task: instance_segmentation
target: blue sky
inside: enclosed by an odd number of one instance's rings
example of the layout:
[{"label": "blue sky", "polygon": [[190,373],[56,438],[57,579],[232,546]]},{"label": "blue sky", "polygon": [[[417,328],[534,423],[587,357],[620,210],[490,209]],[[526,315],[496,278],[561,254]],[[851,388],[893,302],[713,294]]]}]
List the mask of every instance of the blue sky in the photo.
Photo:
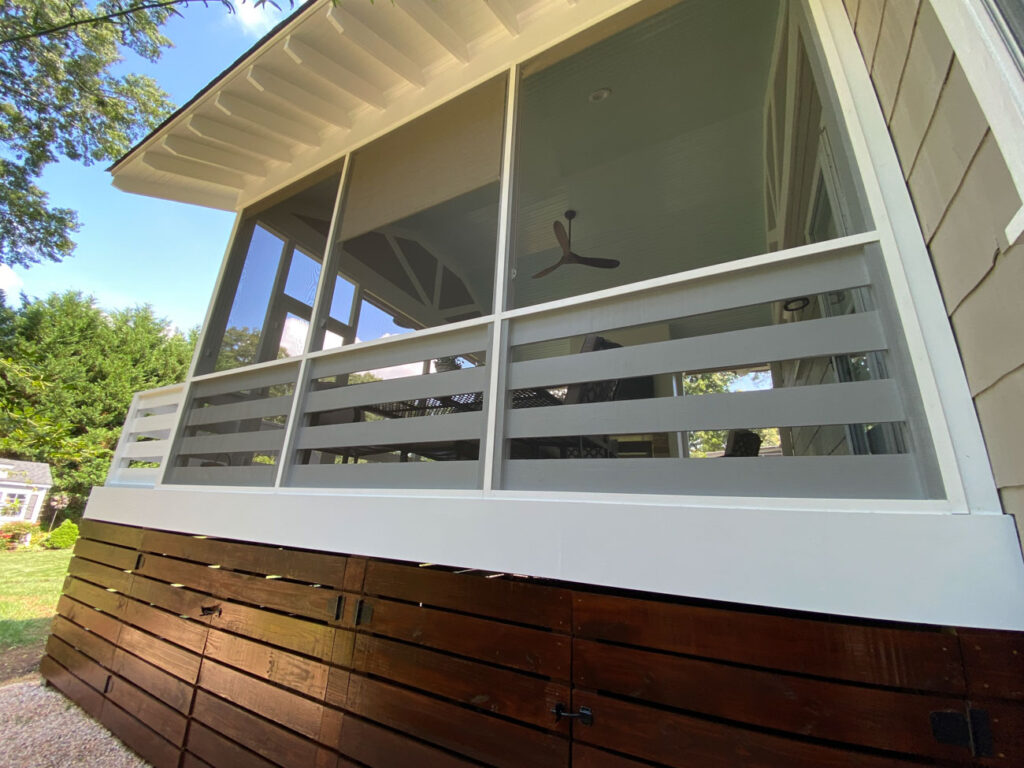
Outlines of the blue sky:
[{"label": "blue sky", "polygon": [[[26,269],[0,267],[0,288],[8,292],[8,304],[15,304],[19,290],[33,297],[73,289],[95,296],[100,306],[112,310],[147,303],[181,329],[201,325],[233,221],[234,214],[124,193],[112,187],[106,164],[87,167],[66,161],[49,167],[40,182],[53,204],[77,210],[82,227],[76,236],[76,254],[59,264],[39,264]],[[164,29],[174,44],[155,65],[136,58],[125,62],[125,68],[154,77],[177,105],[184,103],[237,58],[284,15],[271,7],[255,9],[250,4],[236,5],[237,13],[231,16],[218,2],[205,7],[198,3],[188,7]]]}]

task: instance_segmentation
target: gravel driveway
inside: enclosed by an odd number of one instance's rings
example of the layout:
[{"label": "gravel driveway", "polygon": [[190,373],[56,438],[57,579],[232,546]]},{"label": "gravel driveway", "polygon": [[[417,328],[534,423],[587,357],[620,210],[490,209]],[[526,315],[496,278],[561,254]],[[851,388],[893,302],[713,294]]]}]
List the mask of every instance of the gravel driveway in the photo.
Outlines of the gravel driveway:
[{"label": "gravel driveway", "polygon": [[148,768],[147,764],[127,748],[101,725],[54,689],[44,687],[42,678],[36,677],[27,681],[14,682],[0,687],[0,732],[3,736],[3,747],[0,751],[0,763],[6,768],[62,768],[76,766],[103,768]]}]

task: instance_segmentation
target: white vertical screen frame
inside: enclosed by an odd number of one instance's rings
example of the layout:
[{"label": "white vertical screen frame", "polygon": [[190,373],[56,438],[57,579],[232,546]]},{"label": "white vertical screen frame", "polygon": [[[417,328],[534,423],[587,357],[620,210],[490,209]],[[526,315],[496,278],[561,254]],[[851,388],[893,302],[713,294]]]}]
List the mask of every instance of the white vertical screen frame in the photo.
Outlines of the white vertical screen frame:
[{"label": "white vertical screen frame", "polygon": [[502,431],[498,422],[504,410],[504,378],[507,337],[501,315],[505,309],[508,280],[508,268],[511,243],[511,221],[513,213],[513,172],[515,160],[521,66],[517,64],[508,69],[502,158],[498,233],[496,251],[492,315],[494,319],[487,363],[488,370],[487,409],[484,437],[484,452],[482,464],[482,488],[486,493],[494,488],[496,467],[500,462]]},{"label": "white vertical screen frame", "polygon": [[[1014,53],[1010,50],[982,0],[927,0],[932,6],[988,122],[1021,200],[1024,200],[1024,83]],[[1024,203],[1005,228],[1006,248],[1024,240]]]},{"label": "white vertical screen frame", "polygon": [[815,33],[825,67],[829,70],[870,212],[873,217],[919,389],[947,497],[954,512],[1002,514],[1002,510],[978,420],[933,268],[885,121],[844,5],[840,3],[806,0],[809,25]]}]

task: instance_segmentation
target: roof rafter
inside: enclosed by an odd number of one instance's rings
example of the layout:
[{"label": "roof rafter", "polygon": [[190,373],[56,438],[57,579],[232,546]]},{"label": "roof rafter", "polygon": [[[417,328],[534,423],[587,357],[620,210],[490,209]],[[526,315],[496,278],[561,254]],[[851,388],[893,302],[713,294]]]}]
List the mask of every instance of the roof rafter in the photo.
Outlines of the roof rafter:
[{"label": "roof rafter", "polygon": [[247,72],[247,79],[259,92],[271,94],[285,101],[303,113],[319,118],[337,127],[347,129],[351,128],[351,121],[347,112],[343,107],[289,81],[260,66],[251,66]]},{"label": "roof rafter", "polygon": [[514,37],[518,35],[520,30],[517,13],[515,11],[509,0],[483,0],[494,15],[510,35]]},{"label": "roof rafter", "polygon": [[193,179],[220,186],[240,190],[245,187],[245,178],[240,174],[210,165],[152,151],[148,151],[143,154],[142,163],[154,170]]},{"label": "roof rafter", "polygon": [[379,89],[310,45],[290,35],[285,42],[285,50],[296,63],[307,67],[309,71],[327,82],[378,109],[384,109],[387,105],[383,92]]},{"label": "roof rafter", "polygon": [[189,118],[187,126],[190,131],[201,137],[227,144],[239,150],[281,162],[290,162],[292,158],[291,151],[287,144],[278,140],[256,135],[228,124],[199,115],[194,115]]},{"label": "roof rafter", "polygon": [[362,48],[387,67],[413,85],[423,87],[426,82],[422,68],[414,62],[388,41],[358,19],[350,12],[337,5],[328,9],[327,15],[329,20],[338,33]]},{"label": "roof rafter", "polygon": [[434,8],[424,0],[394,0],[396,5],[419,25],[430,36],[457,59],[464,63],[468,63],[470,59],[466,42],[458,33],[453,30]]},{"label": "roof rafter", "polygon": [[264,164],[255,158],[236,153],[219,146],[213,146],[182,136],[169,135],[163,138],[163,147],[176,156],[207,163],[227,170],[261,178],[266,176],[267,170]]},{"label": "roof rafter", "polygon": [[216,106],[227,115],[252,123],[290,140],[312,147],[318,146],[320,142],[319,134],[314,128],[285,116],[267,107],[255,104],[239,97],[220,91],[215,100]]}]

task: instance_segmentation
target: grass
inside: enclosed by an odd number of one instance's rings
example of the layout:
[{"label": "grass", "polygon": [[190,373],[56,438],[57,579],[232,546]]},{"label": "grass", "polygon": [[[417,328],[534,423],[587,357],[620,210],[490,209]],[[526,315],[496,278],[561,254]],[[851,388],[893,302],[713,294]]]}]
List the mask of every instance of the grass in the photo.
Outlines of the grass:
[{"label": "grass", "polygon": [[7,552],[0,551],[0,654],[17,647],[40,644],[48,634],[50,621],[54,614],[72,552],[68,550],[27,550]]}]

